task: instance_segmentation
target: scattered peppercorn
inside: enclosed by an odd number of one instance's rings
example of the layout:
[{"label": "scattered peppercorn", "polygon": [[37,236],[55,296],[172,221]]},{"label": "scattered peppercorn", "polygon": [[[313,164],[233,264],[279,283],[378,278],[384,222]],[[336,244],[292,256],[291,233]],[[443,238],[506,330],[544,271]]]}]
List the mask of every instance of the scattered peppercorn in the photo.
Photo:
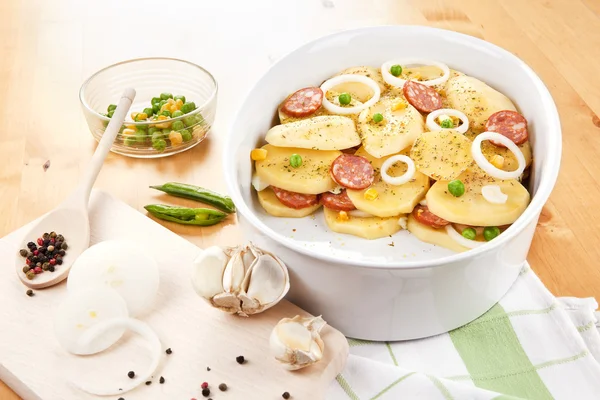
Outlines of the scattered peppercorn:
[{"label": "scattered peppercorn", "polygon": [[284,392],[282,395],[283,398],[285,399],[289,399],[291,397],[289,393],[290,392]]},{"label": "scattered peppercorn", "polygon": [[51,265],[50,265],[48,270],[51,272],[54,272],[55,271],[55,267]]},{"label": "scattered peppercorn", "polygon": [[210,390],[209,388],[205,388],[202,390],[202,394],[204,397],[208,397],[210,394]]},{"label": "scattered peppercorn", "polygon": [[224,383],[219,384],[219,390],[224,391],[226,391],[228,388],[226,384]]},{"label": "scattered peppercorn", "polygon": [[24,270],[22,271],[26,274],[30,269],[31,268],[27,265],[25,265],[22,270]]},{"label": "scattered peppercorn", "polygon": [[57,236],[56,232],[52,231],[49,236],[50,236],[51,239],[54,238],[58,237]]},{"label": "scattered peppercorn", "polygon": [[126,400],[122,397],[121,397],[117,400]]},{"label": "scattered peppercorn", "polygon": [[34,279],[35,275],[34,271],[31,270],[26,273],[26,277],[30,280]]},{"label": "scattered peppercorn", "polygon": [[42,236],[43,239],[46,240],[50,238],[50,237],[49,233],[44,233]]},{"label": "scattered peppercorn", "polygon": [[27,257],[28,253],[29,252],[25,249],[21,249],[20,251],[20,255],[23,257]]},{"label": "scattered peppercorn", "polygon": [[65,250],[61,249],[62,250],[59,250],[58,254],[62,256],[65,256],[66,253]]},{"label": "scattered peppercorn", "polygon": [[42,270],[45,271],[47,271],[48,270],[50,266],[49,262],[44,262],[42,266]]},{"label": "scattered peppercorn", "polygon": [[209,367],[207,367],[207,371],[211,371],[211,368]]},{"label": "scattered peppercorn", "polygon": [[128,373],[128,377],[132,379],[135,377],[135,372],[133,371],[129,371]]},{"label": "scattered peppercorn", "polygon": [[246,363],[245,362],[245,360],[244,356],[240,356],[236,357],[236,359],[237,363],[242,364]]},{"label": "scattered peppercorn", "polygon": [[34,294],[33,290],[30,289],[26,291],[27,296],[31,297],[35,295]]},{"label": "scattered peppercorn", "polygon": [[47,249],[49,252],[53,252],[55,248],[55,246],[51,245],[47,247]]},{"label": "scattered peppercorn", "polygon": [[64,242],[65,239],[63,235],[62,234],[58,234],[60,235],[57,235],[56,240],[59,241]]},{"label": "scattered peppercorn", "polygon": [[201,388],[204,389],[208,388],[208,384],[207,382],[203,382],[201,385]]},{"label": "scattered peppercorn", "polygon": [[40,246],[44,245],[43,244],[43,240],[42,238],[38,238],[37,240],[37,244]]},{"label": "scattered peppercorn", "polygon": [[56,268],[55,265],[63,265],[62,257],[66,255],[67,244],[64,241],[64,236],[52,231],[51,233],[45,233],[34,242],[32,241],[27,243],[27,249],[20,249],[19,254],[27,259],[25,261],[27,265],[22,268],[24,274],[30,279],[34,279],[36,274],[42,273],[46,271],[54,272]]},{"label": "scattered peppercorn", "polygon": [[145,384],[147,385],[151,385],[152,382],[150,381],[146,381]]},{"label": "scattered peppercorn", "polygon": [[166,350],[166,354],[168,355],[172,354],[172,350],[173,349],[169,348],[167,349]]},{"label": "scattered peppercorn", "polygon": [[56,263],[59,265],[62,265],[63,264],[63,260],[61,258],[57,258],[59,259],[56,259]]},{"label": "scattered peppercorn", "polygon": [[161,376],[159,380],[160,385],[161,384],[164,384],[165,382],[165,378]]}]

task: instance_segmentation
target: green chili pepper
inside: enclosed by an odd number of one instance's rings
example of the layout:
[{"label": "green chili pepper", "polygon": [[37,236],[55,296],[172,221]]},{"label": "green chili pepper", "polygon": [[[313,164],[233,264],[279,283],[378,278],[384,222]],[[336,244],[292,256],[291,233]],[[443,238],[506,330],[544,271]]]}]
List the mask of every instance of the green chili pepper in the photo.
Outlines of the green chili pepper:
[{"label": "green chili pepper", "polygon": [[208,226],[214,225],[220,222],[227,217],[226,213],[220,211],[204,208],[189,208],[156,204],[154,205],[147,205],[144,207],[149,213],[157,218],[185,225]]},{"label": "green chili pepper", "polygon": [[150,188],[159,190],[171,195],[185,198],[201,202],[212,205],[228,213],[234,213],[236,210],[235,206],[231,198],[198,186],[173,182],[169,182],[160,186],[150,186]]}]

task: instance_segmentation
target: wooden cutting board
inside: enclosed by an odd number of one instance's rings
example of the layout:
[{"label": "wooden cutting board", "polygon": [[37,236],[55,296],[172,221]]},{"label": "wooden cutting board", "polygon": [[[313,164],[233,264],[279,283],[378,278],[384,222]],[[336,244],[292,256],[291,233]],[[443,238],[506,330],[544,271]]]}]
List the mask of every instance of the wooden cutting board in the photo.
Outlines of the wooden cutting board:
[{"label": "wooden cutting board", "polygon": [[[277,400],[285,390],[295,399],[323,399],[327,387],[344,366],[348,352],[348,343],[340,332],[326,325],[322,333],[326,354],[321,362],[303,370],[292,372],[282,369],[269,354],[268,338],[273,327],[281,318],[309,314],[285,300],[266,312],[249,318],[232,316],[213,309],[195,294],[190,283],[191,262],[199,252],[198,248],[110,195],[96,191],[90,201],[91,244],[110,239],[123,239],[141,243],[158,262],[161,280],[158,297],[154,310],[141,319],[150,325],[159,336],[164,349],[172,348],[172,355],[162,354],[161,363],[150,385],[143,385],[123,395],[126,400],[156,399],[175,400],[202,399],[200,384],[205,381],[210,384],[212,399]],[[2,262],[0,272],[0,378],[25,400],[88,400],[100,398],[79,391],[68,384],[70,378],[111,385],[128,382],[127,371],[142,371],[148,364],[149,356],[140,337],[127,334],[112,348],[98,355],[83,357],[70,355],[59,346],[53,331],[53,311],[67,294],[65,283],[35,292],[35,296],[27,297],[25,288],[16,277],[13,264]],[[12,260],[10,253],[19,249],[23,228],[0,240],[0,260]],[[242,354],[248,361],[242,366],[235,361]],[[227,383],[228,391],[222,393],[218,388],[219,383]],[[161,376],[165,378],[165,384],[158,384]],[[119,396],[103,397],[116,400]]]}]

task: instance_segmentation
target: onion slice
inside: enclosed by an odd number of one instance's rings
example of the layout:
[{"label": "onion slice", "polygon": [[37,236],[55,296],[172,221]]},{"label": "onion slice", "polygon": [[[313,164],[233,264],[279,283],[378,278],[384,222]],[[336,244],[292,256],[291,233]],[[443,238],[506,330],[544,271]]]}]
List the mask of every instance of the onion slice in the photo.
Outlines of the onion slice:
[{"label": "onion slice", "polygon": [[[372,79],[361,75],[346,74],[337,76],[326,81],[320,87],[324,94],[322,102],[323,107],[328,111],[335,114],[344,115],[356,114],[365,109],[372,106],[380,99],[381,91],[379,85]],[[367,101],[359,106],[349,107],[343,107],[335,105],[328,100],[326,95],[327,91],[340,84],[350,82],[362,83],[370,87],[373,91],[373,96]]]},{"label": "onion slice", "polygon": [[398,223],[401,228],[405,230],[407,230],[407,226],[408,218],[404,216],[399,218]]},{"label": "onion slice", "polygon": [[[469,127],[469,122],[468,118],[465,114],[458,110],[452,109],[438,109],[428,114],[426,120],[426,124],[430,131],[453,130],[463,134],[466,133]],[[457,117],[462,121],[462,125],[452,128],[442,128],[435,120],[442,115],[445,115]]]},{"label": "onion slice", "polygon": [[128,329],[143,337],[147,342],[152,355],[150,366],[144,373],[138,374],[126,384],[117,384],[114,388],[98,387],[71,382],[74,386],[83,391],[98,396],[107,396],[120,395],[133,389],[150,379],[157,368],[159,364],[161,353],[161,344],[155,332],[145,323],[139,320],[128,318],[115,318],[95,325],[86,331],[78,341],[78,346],[85,349],[98,338],[116,329]]},{"label": "onion slice", "polygon": [[451,223],[450,225],[446,225],[445,229],[448,235],[456,242],[462,246],[471,249],[473,249],[482,245],[486,243],[473,240],[468,239],[464,237],[459,233],[455,230]]},{"label": "onion slice", "polygon": [[481,192],[484,199],[490,203],[495,204],[505,204],[508,199],[508,195],[502,192],[500,186],[496,185],[486,185],[481,188]]},{"label": "onion slice", "polygon": [[[495,132],[483,132],[476,137],[472,144],[471,150],[473,158],[479,167],[485,172],[492,177],[503,180],[519,178],[525,170],[526,164],[525,158],[519,147],[507,137]],[[483,154],[481,150],[481,143],[486,140],[489,140],[500,143],[507,147],[515,156],[518,162],[518,168],[513,171],[505,171],[498,168],[491,164]]]},{"label": "onion slice", "polygon": [[438,78],[426,81],[418,81],[418,83],[428,86],[433,86],[443,84],[450,78],[450,70],[447,65],[437,61],[420,59],[399,59],[385,62],[382,66],[381,69],[382,76],[386,83],[396,87],[403,87],[407,81],[401,78],[393,76],[390,71],[390,68],[394,65],[400,65],[404,68],[406,66],[418,64],[419,65],[432,65],[438,67],[443,71],[443,75]]},{"label": "onion slice", "polygon": [[261,179],[258,175],[259,174],[254,173],[251,182],[256,191],[259,192],[269,187],[270,185],[262,180]]},{"label": "onion slice", "polygon": [[[414,163],[412,159],[405,155],[396,155],[389,158],[382,164],[381,169],[381,176],[383,180],[387,183],[391,185],[401,185],[411,180],[416,172],[416,168]],[[408,168],[406,172],[402,175],[397,177],[393,177],[388,174],[387,170],[394,164],[399,161],[406,163]]]}]

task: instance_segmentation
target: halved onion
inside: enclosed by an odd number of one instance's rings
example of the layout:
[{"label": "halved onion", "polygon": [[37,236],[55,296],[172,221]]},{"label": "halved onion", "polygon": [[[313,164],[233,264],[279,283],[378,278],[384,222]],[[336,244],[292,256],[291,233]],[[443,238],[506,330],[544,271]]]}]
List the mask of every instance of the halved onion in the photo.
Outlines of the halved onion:
[{"label": "halved onion", "polygon": [[[426,126],[432,131],[449,130],[451,129],[463,134],[466,133],[469,127],[469,122],[468,118],[465,114],[458,110],[452,109],[438,109],[428,114],[426,121]],[[444,115],[453,116],[459,118],[462,122],[462,124],[456,127],[450,128],[443,128],[435,121],[439,116]]]},{"label": "halved onion", "polygon": [[120,395],[133,389],[150,379],[157,368],[159,364],[161,353],[161,344],[156,334],[148,325],[141,321],[130,318],[114,318],[95,325],[84,333],[78,342],[78,347],[86,349],[99,338],[104,336],[115,330],[119,330],[128,329],[143,337],[146,341],[152,356],[149,368],[142,373],[136,374],[136,378],[127,381],[127,384],[115,384],[115,388],[99,387],[95,387],[92,385],[82,384],[75,382],[71,382],[74,386],[83,391],[98,396],[112,396]]},{"label": "halved onion", "polygon": [[445,229],[450,238],[451,238],[460,245],[465,247],[471,249],[478,247],[486,243],[480,242],[473,240],[468,239],[464,237],[459,233],[455,230],[451,223],[450,225],[446,225]]},{"label": "halved onion", "polygon": [[[381,171],[380,171],[382,179],[387,183],[391,185],[401,185],[408,182],[413,178],[416,171],[415,165],[412,159],[405,155],[399,154],[388,158],[381,166]],[[407,164],[407,171],[402,175],[397,177],[393,177],[388,174],[387,170],[394,164],[399,161]]]},{"label": "halved onion", "polygon": [[[372,79],[365,76],[350,74],[345,74],[334,77],[324,82],[320,87],[324,94],[322,104],[325,109],[333,114],[344,115],[356,114],[365,109],[375,104],[379,99],[381,94],[381,90],[378,84]],[[359,106],[351,107],[344,107],[338,106],[329,101],[326,95],[327,91],[342,83],[346,83],[349,82],[363,83],[371,88],[373,92],[373,96],[367,101]]]},{"label": "halved onion", "polygon": [[481,192],[484,199],[490,203],[495,204],[505,204],[508,199],[508,195],[502,192],[500,186],[496,185],[486,185],[481,188]]},{"label": "halved onion", "polygon": [[381,69],[382,76],[387,84],[397,87],[403,87],[407,80],[391,75],[390,68],[394,65],[400,65],[403,67],[411,65],[432,65],[438,67],[443,71],[443,75],[438,78],[426,81],[418,81],[418,83],[428,86],[433,86],[443,84],[450,78],[450,70],[447,65],[437,61],[420,59],[399,59],[385,62],[382,66]]},{"label": "halved onion", "polygon": [[[479,167],[485,172],[492,177],[503,180],[519,178],[522,174],[526,167],[525,157],[519,147],[507,137],[495,132],[483,132],[475,138],[472,144],[471,150],[473,158]],[[489,162],[482,152],[481,147],[482,142],[486,140],[491,140],[502,144],[508,148],[516,157],[518,164],[518,168],[513,171],[506,171],[499,169]]]}]

